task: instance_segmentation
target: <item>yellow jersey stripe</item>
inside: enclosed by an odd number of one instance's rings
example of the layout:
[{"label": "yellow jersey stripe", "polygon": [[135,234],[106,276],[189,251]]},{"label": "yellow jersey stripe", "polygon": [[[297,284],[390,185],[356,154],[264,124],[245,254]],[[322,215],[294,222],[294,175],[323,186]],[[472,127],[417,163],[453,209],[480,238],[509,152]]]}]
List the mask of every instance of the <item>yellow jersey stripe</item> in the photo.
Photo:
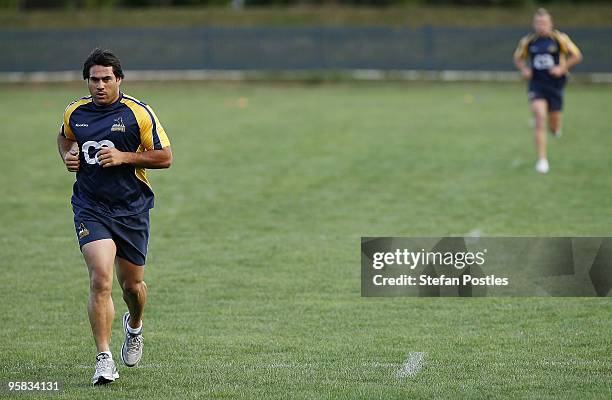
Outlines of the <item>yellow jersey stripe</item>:
[{"label": "yellow jersey stripe", "polygon": [[524,59],[528,58],[529,55],[528,50],[529,43],[533,40],[535,35],[533,33],[525,36],[520,40],[518,45],[514,53],[514,58],[517,59]]},{"label": "yellow jersey stripe", "polygon": [[158,135],[161,146],[163,148],[170,146],[170,142],[166,133],[158,118],[150,106],[146,105],[147,108],[153,117],[155,121],[157,129],[157,135]]},{"label": "yellow jersey stripe", "polygon": [[[135,168],[135,174],[137,178],[138,179],[146,184],[151,188],[153,188],[152,187],[149,181],[148,181],[145,168]],[[144,150],[143,146],[141,145],[137,149],[136,153],[145,151]]]},{"label": "yellow jersey stripe", "polygon": [[124,95],[121,102],[130,108],[135,115],[140,131],[140,138],[145,150],[149,150],[160,149],[164,147],[168,147],[170,144],[169,140],[164,130],[156,116],[150,107],[139,101],[128,96]]},{"label": "yellow jersey stripe", "polygon": [[562,52],[566,55],[582,55],[580,50],[569,37],[567,34],[557,31],[556,32],[557,36],[555,37],[560,44],[560,48]]},{"label": "yellow jersey stripe", "polygon": [[69,123],[71,114],[80,106],[92,102],[91,95],[72,102],[66,108],[64,112],[63,121],[62,131],[63,131],[65,137],[76,142],[76,138],[71,128]]}]

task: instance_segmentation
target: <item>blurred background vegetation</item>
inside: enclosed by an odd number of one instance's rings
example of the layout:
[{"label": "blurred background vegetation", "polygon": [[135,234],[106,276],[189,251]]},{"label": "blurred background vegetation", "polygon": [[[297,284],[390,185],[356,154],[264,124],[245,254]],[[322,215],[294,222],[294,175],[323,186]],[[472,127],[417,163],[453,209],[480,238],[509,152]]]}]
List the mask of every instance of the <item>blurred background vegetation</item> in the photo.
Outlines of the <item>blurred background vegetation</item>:
[{"label": "blurred background vegetation", "polygon": [[612,0],[0,0],[0,29],[25,28],[75,28],[127,26],[136,27],[175,26],[240,26],[273,25],[291,26],[308,25],[358,26],[373,25],[420,27],[424,25],[441,26],[529,26],[533,12],[538,6],[544,6],[552,12],[556,24],[561,27],[612,27]]},{"label": "blurred background vegetation", "polygon": [[[124,7],[128,8],[143,7],[227,6],[237,8],[253,6],[319,6],[323,5],[344,6],[359,6],[382,7],[408,5],[455,5],[488,6],[532,6],[536,4],[535,0],[0,0],[0,7],[7,9],[15,9],[22,10],[33,9],[74,8],[79,9],[86,8],[107,8]],[[553,4],[612,4],[612,0],[541,0],[537,2],[542,5]]]}]

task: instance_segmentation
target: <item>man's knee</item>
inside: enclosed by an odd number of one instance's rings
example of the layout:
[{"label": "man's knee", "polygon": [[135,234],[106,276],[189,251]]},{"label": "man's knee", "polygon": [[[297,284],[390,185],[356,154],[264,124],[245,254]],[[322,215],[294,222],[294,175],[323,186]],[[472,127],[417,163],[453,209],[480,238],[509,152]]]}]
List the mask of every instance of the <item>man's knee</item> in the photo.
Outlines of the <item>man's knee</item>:
[{"label": "man's knee", "polygon": [[91,277],[90,282],[90,291],[95,294],[99,294],[103,295],[110,294],[112,290],[112,275],[102,274],[98,273],[94,273]]},{"label": "man's knee", "polygon": [[533,104],[532,110],[536,127],[540,127],[544,125],[545,124],[546,116],[547,113],[545,108],[541,104],[537,105]]},{"label": "man's knee", "polygon": [[545,118],[547,113],[546,104],[547,103],[541,102],[543,103],[538,103],[533,105],[532,110],[533,113],[536,118]]},{"label": "man's knee", "polygon": [[539,130],[544,128],[546,123],[545,124],[545,119],[544,115],[540,114],[541,115],[536,114],[535,117],[535,128]]},{"label": "man's knee", "polygon": [[146,283],[142,280],[125,280],[122,284],[122,289],[124,293],[125,294],[136,295],[140,293],[141,291],[146,290]]}]

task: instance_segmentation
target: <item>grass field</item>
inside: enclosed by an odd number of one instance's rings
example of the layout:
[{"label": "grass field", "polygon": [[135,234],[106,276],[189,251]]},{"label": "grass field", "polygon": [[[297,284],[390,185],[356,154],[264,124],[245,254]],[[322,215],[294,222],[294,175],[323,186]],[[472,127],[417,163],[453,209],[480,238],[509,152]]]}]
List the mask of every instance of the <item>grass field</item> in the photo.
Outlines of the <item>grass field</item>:
[{"label": "grass field", "polygon": [[[149,173],[157,194],[146,275],[150,293],[145,322],[145,357],[137,369],[120,368],[121,380],[105,388],[90,387],[95,353],[85,310],[88,287],[87,273],[74,236],[69,200],[73,178],[62,166],[54,143],[64,105],[84,92],[85,86],[2,86],[0,93],[3,139],[0,207],[0,380],[62,379],[65,387],[57,399],[192,398],[470,398],[609,399],[612,395],[611,298],[486,298],[480,299],[360,298],[360,236],[422,236],[463,235],[478,229],[483,235],[610,235],[612,219],[611,87],[570,85],[563,139],[550,142],[551,173],[543,177],[533,171],[534,156],[524,86],[515,84],[350,84],[323,85],[125,84],[123,90],[152,104],[172,140],[175,162],[171,170]],[[410,353],[424,352],[423,367],[415,376],[398,379],[396,373]],[[113,350],[116,356],[121,342],[120,317],[115,319]],[[126,309],[115,284],[114,298],[118,316]],[[18,397],[0,392],[0,399]]]}]

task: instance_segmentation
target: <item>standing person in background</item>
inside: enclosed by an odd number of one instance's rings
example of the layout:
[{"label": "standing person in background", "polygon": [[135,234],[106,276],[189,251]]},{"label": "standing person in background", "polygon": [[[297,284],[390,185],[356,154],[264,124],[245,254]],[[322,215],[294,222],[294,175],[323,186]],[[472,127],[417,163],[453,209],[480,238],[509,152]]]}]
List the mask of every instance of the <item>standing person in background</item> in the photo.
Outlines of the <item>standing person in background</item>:
[{"label": "standing person in background", "polygon": [[561,123],[564,89],[570,68],[582,61],[582,55],[579,49],[566,34],[554,29],[552,18],[547,10],[540,8],[534,14],[533,22],[534,32],[522,38],[514,54],[514,63],[524,78],[529,81],[528,90],[528,96],[535,123],[535,139],[537,155],[536,170],[541,173],[547,173],[549,169],[546,148],[547,141],[545,124],[548,116],[548,127],[553,136],[561,137]]}]

